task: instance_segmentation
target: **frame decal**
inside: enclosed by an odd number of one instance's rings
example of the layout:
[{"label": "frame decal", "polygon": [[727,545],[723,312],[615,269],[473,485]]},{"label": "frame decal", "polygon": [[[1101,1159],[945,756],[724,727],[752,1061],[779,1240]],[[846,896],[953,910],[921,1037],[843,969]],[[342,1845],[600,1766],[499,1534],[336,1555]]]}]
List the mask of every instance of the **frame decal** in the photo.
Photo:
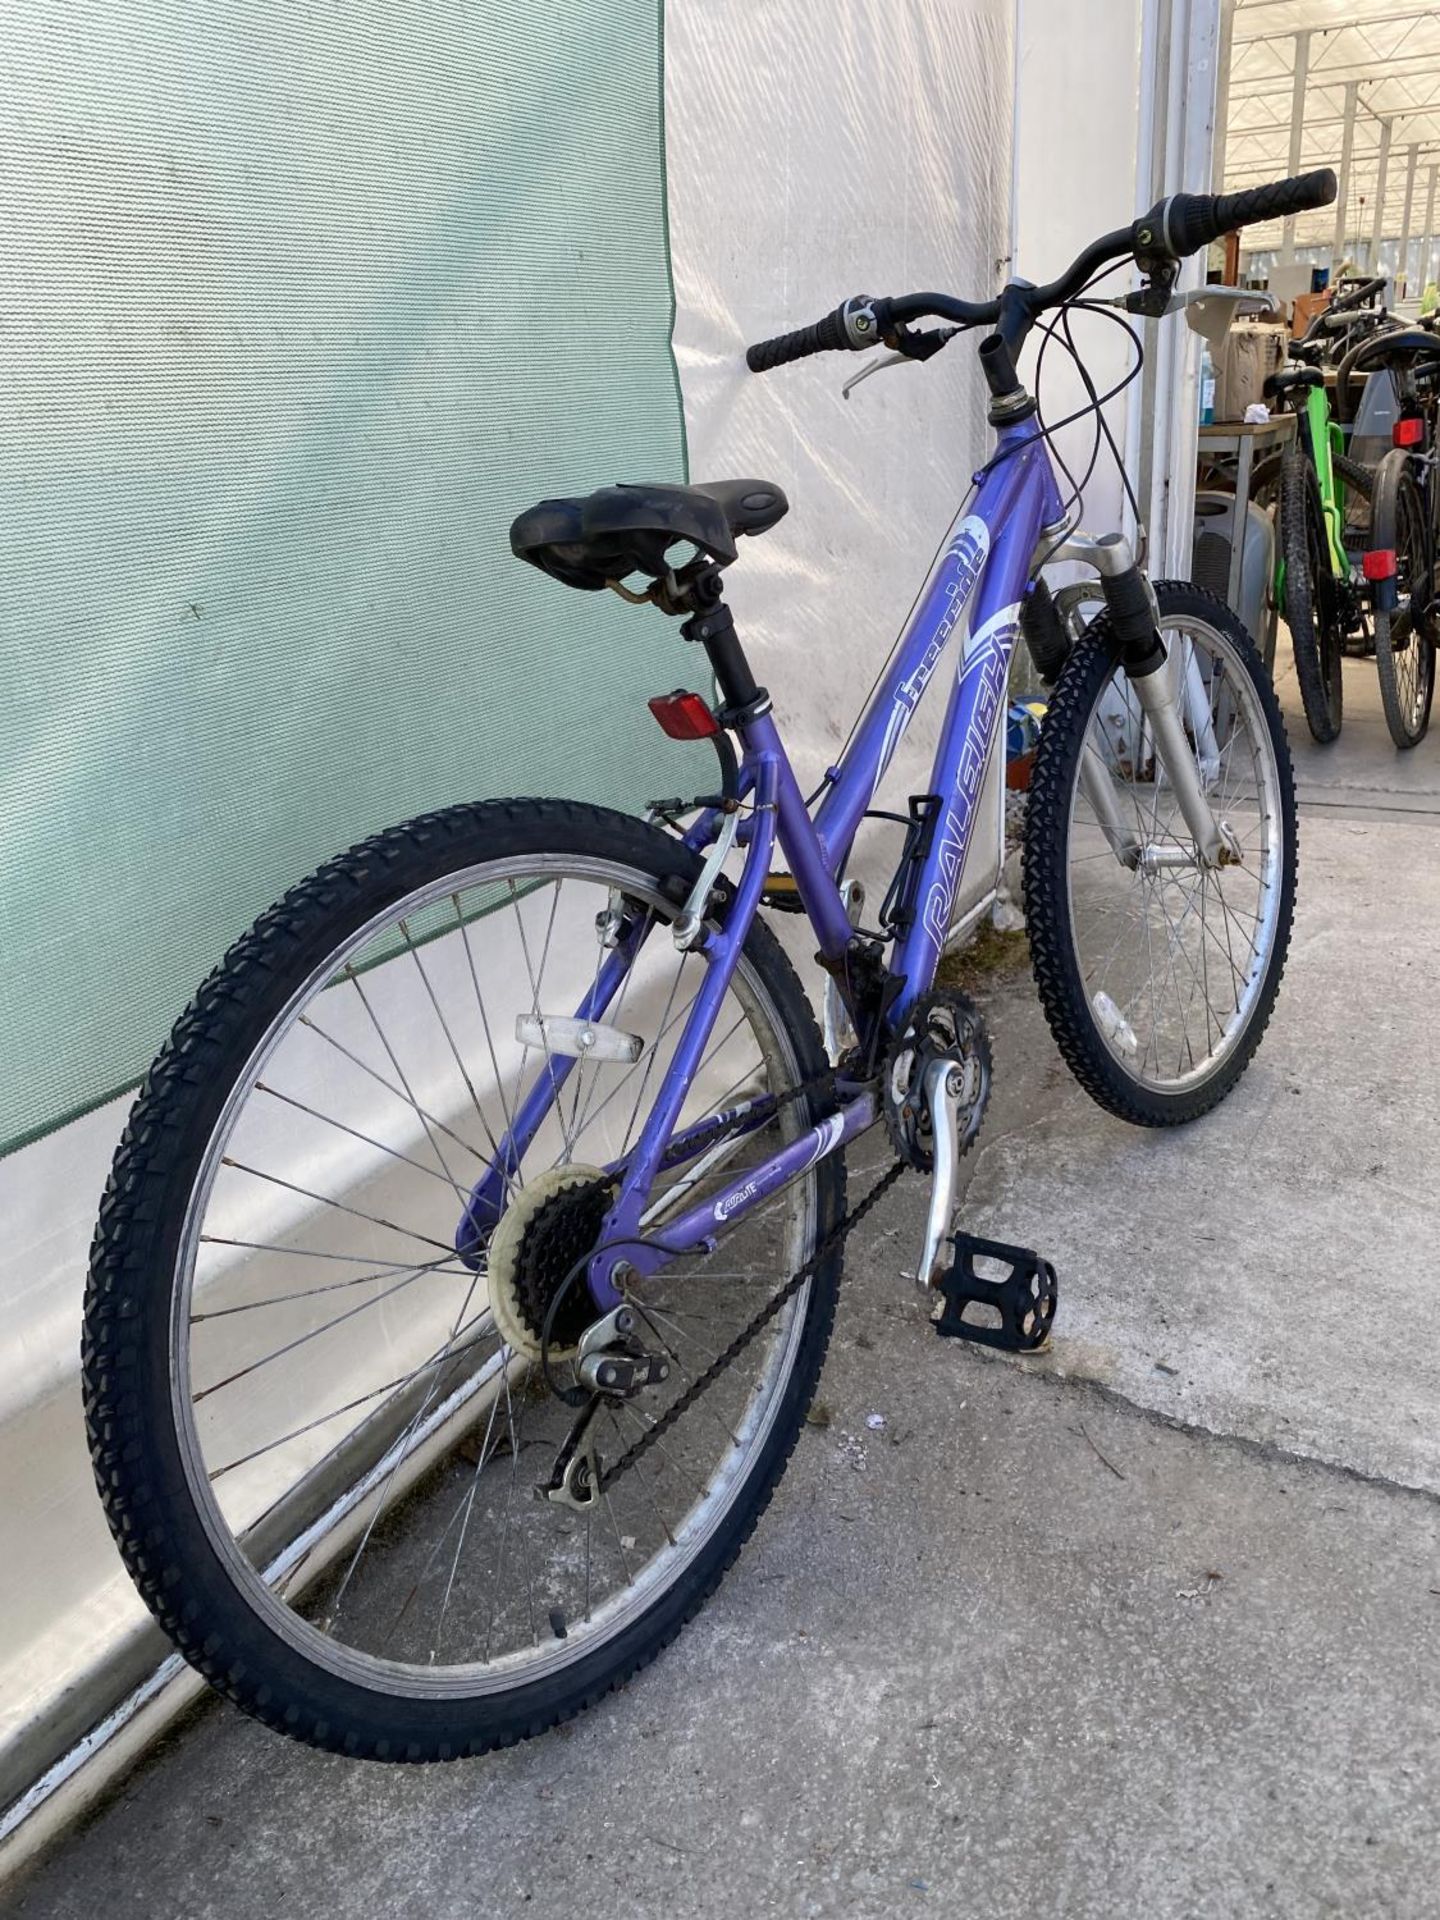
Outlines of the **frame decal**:
[{"label": "frame decal", "polygon": [[922,657],[895,687],[891,714],[880,746],[871,792],[873,796],[931,679],[933,672],[967,606],[990,552],[989,528],[977,514],[967,515],[949,542],[937,571],[937,580],[944,580],[939,615]]},{"label": "frame decal", "polygon": [[939,956],[948,935],[950,918],[969,846],[970,822],[998,732],[996,722],[1007,691],[1009,662],[1019,628],[1020,603],[1016,601],[993,615],[972,638],[959,672],[959,701],[966,720],[955,770],[954,791],[946,805],[935,843],[936,873],[928,889],[922,914],[923,924]]}]

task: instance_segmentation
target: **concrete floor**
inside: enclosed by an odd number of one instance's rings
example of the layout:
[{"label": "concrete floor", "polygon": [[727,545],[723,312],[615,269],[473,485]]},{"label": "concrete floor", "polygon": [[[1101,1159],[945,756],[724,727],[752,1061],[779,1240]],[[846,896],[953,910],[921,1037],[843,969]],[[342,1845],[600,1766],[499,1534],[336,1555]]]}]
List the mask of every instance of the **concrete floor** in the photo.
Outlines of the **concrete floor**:
[{"label": "concrete floor", "polygon": [[503,1756],[422,1772],[353,1765],[286,1745],[224,1707],[202,1707],[101,1810],[10,1891],[8,1910],[34,1917],[529,1914],[1070,1916],[1426,1915],[1440,1912],[1434,1857],[1440,1789],[1440,1346],[1430,1320],[1439,1037],[1429,1016],[1440,931],[1440,746],[1397,757],[1379,719],[1373,663],[1348,663],[1346,732],[1335,749],[1311,749],[1291,718],[1303,799],[1300,909],[1289,970],[1271,1032],[1247,1078],[1222,1111],[1181,1136],[1141,1136],[1094,1110],[1063,1073],[1024,974],[993,983],[998,1095],[970,1171],[969,1225],[1039,1245],[1061,1270],[1061,1317],[1051,1354],[1022,1364],[936,1340],[899,1268],[913,1264],[923,1211],[919,1184],[902,1186],[857,1236],[822,1398],[830,1423],[809,1428],[772,1510],[716,1599],[647,1675],[572,1727]]}]

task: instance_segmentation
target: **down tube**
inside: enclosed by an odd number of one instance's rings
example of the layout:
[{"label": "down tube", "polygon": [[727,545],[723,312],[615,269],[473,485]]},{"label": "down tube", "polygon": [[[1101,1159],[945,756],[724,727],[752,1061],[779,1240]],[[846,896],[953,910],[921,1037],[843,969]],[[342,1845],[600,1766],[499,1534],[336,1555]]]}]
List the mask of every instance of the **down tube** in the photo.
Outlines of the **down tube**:
[{"label": "down tube", "polygon": [[970,627],[936,755],[933,790],[943,796],[943,807],[919,881],[917,915],[898,948],[892,966],[908,983],[896,1015],[932,981],[946,938],[974,832],[976,810],[990,756],[1002,739],[1009,664],[1018,630],[1019,613],[1041,528],[1058,520],[1060,505],[1046,446],[1030,422],[1000,434],[1000,447],[1016,449],[987,475],[973,511],[990,529],[990,552],[973,607]]}]

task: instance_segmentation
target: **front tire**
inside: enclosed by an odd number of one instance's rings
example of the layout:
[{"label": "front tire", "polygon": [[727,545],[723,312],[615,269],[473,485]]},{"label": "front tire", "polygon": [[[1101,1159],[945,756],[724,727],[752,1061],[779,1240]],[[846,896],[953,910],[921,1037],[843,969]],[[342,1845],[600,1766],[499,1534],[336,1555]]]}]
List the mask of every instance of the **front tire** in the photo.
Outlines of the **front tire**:
[{"label": "front tire", "polygon": [[[1024,846],[1024,899],[1035,980],[1050,1029],[1071,1072],[1099,1106],[1134,1124],[1163,1128],[1193,1120],[1223,1101],[1254,1055],[1274,1005],[1290,936],[1296,876],[1296,815],[1290,759],[1274,689],[1242,624],[1218,598],[1186,583],[1156,583],[1160,630],[1181,694],[1186,728],[1210,803],[1240,857],[1214,868],[1204,867],[1156,757],[1122,666],[1109,615],[1098,616],[1072,651],[1050,702],[1036,755]],[[1133,865],[1116,855],[1111,834],[1119,829],[1137,853]]]}]

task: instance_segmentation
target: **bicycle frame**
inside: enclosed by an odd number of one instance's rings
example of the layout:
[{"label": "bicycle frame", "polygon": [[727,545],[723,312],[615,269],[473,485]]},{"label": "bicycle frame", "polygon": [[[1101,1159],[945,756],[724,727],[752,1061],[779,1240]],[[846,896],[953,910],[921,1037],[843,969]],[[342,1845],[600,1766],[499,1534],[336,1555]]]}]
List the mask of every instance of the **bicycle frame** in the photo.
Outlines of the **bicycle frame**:
[{"label": "bicycle frame", "polygon": [[[895,1025],[933,981],[971,845],[986,769],[1003,736],[1009,664],[1042,530],[1057,529],[1063,511],[1048,451],[1033,418],[998,429],[998,454],[978,476],[974,504],[958,515],[896,650],[839,764],[829,770],[822,800],[812,820],[770,711],[739,726],[740,790],[753,809],[737,838],[745,848],[744,864],[723,926],[705,928],[701,944],[709,965],[638,1142],[628,1157],[587,1278],[598,1313],[619,1304],[618,1267],[650,1273],[678,1254],[713,1247],[718,1227],[738,1221],[791,1180],[873,1124],[878,1115],[872,1092],[837,1080],[838,1111],[702,1202],[667,1218],[661,1231],[646,1233],[644,1212],[656,1172],[686,1160],[689,1136],[673,1134],[756,913],[777,842],[793,875],[823,963],[840,970],[853,932],[839,886],[859,825],[914,713],[971,606],[973,612],[936,752],[930,789],[941,799],[915,889],[916,914],[891,949],[890,968],[905,984],[886,1016]],[[462,1256],[474,1260],[479,1235],[500,1216],[506,1185],[575,1065],[573,1058],[552,1056],[515,1116],[491,1169],[474,1189],[456,1237]],[[652,923],[642,923],[611,954],[575,1015],[587,1022],[604,1018]],[[716,837],[718,818],[705,815],[684,837],[696,849]]]},{"label": "bicycle frame", "polygon": [[1299,431],[1308,438],[1308,449],[1317,480],[1328,538],[1332,571],[1337,582],[1348,579],[1352,566],[1345,545],[1345,511],[1343,485],[1333,465],[1333,453],[1344,452],[1344,437],[1332,416],[1327,390],[1320,386],[1307,389]]}]

